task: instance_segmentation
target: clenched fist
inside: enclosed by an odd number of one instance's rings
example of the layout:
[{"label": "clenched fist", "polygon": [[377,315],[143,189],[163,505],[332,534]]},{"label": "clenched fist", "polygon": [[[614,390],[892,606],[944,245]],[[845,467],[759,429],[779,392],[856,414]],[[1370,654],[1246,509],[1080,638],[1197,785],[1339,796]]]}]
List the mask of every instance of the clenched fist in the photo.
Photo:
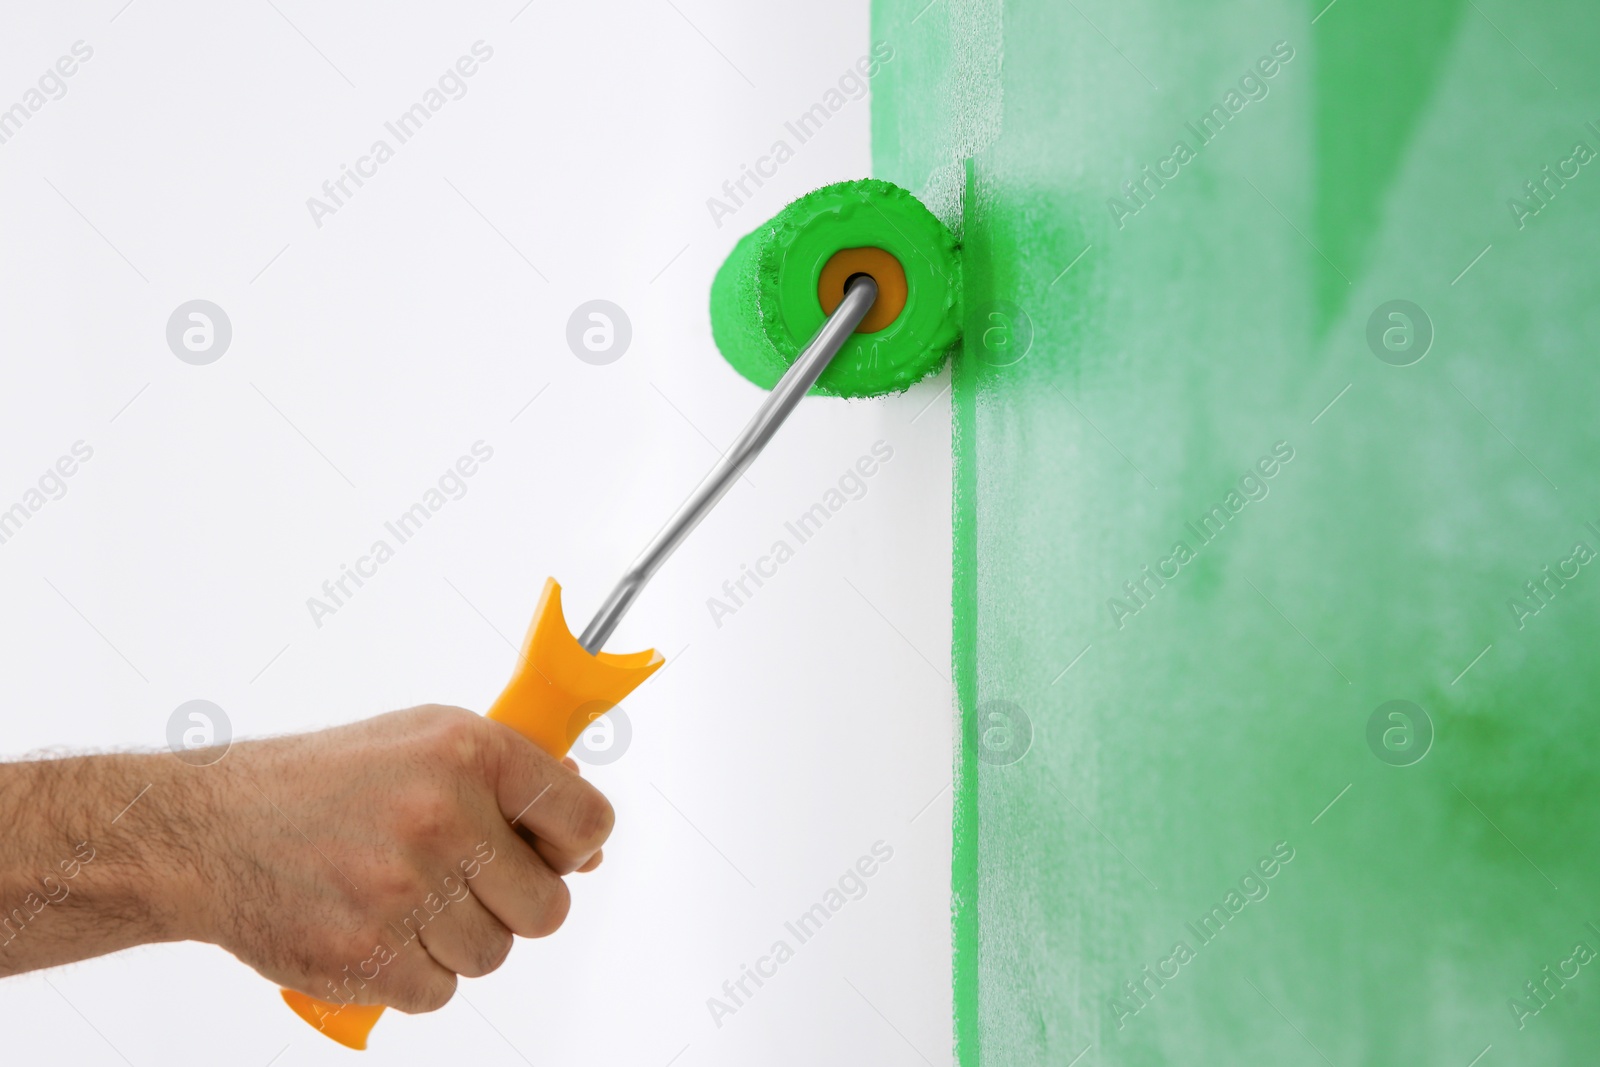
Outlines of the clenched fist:
[{"label": "clenched fist", "polygon": [[[452,997],[458,976],[478,977],[502,965],[516,936],[542,937],[559,928],[571,904],[563,875],[594,869],[613,824],[612,806],[566,762],[557,761],[507,727],[459,708],[426,706],[315,733],[235,744],[217,764],[197,767],[162,755],[92,756],[0,766],[0,806],[19,830],[0,845],[0,906],[28,918],[0,926],[0,975],[47,966],[149,941],[200,940],[219,944],[279,984],[336,1003],[382,1003],[410,1012],[436,1010]],[[139,799],[112,821],[108,818],[137,794]],[[72,860],[70,881],[56,866]]]}]

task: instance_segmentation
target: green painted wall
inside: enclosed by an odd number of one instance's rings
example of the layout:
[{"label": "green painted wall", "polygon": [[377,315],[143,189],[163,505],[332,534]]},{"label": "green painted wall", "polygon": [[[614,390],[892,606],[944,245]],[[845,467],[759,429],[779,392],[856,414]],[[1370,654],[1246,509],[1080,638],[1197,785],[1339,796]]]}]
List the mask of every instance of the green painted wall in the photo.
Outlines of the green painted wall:
[{"label": "green painted wall", "polygon": [[[1600,161],[1600,12],[1590,1],[1414,0],[1407,4],[1271,0],[876,0],[873,34],[898,50],[874,84],[874,173],[918,192],[964,239],[968,339],[954,364],[956,556],[954,666],[961,712],[953,879],[957,1045],[963,1065],[1299,1063],[1482,1066],[1593,1062],[1600,1043],[1600,723],[1600,427],[1600,270]],[[1421,307],[1434,334],[1423,358],[1417,317],[1368,321],[1397,298]],[[1216,105],[1227,118],[1203,147],[1192,128]],[[1391,719],[1390,700],[1422,709]]]}]

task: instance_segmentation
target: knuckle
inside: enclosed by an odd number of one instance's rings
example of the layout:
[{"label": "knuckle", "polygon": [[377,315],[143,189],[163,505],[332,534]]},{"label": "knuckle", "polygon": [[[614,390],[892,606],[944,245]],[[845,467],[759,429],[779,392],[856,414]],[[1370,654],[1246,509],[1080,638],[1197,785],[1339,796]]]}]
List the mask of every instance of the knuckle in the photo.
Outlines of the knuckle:
[{"label": "knuckle", "polygon": [[525,937],[542,938],[555,933],[564,922],[570,910],[571,898],[566,882],[554,877],[550,886],[546,889],[528,921]]},{"label": "knuckle", "polygon": [[398,983],[389,999],[392,1006],[405,1013],[416,1014],[436,1011],[448,1004],[456,990],[456,975],[446,973],[441,975],[429,974],[419,975],[411,980]]},{"label": "knuckle", "polygon": [[434,711],[427,735],[427,743],[432,756],[453,770],[464,770],[477,766],[483,745],[483,718],[464,709],[440,707]]},{"label": "knuckle", "polygon": [[402,724],[395,738],[410,758],[434,768],[475,758],[482,747],[483,717],[461,708],[441,705],[424,705],[397,713]]},{"label": "knuckle", "polygon": [[523,890],[520,901],[507,918],[506,926],[517,936],[530,939],[546,936],[555,929],[545,918],[550,899],[561,880],[546,870],[529,881]]},{"label": "knuckle", "polygon": [[363,966],[375,953],[376,949],[385,939],[384,934],[380,927],[373,924],[364,924],[362,929],[340,939],[338,964],[351,972],[371,969]]},{"label": "knuckle", "polygon": [[574,846],[581,851],[592,851],[602,846],[608,838],[615,824],[615,812],[609,801],[598,790],[588,787],[578,793],[571,815],[570,828]]},{"label": "knuckle", "polygon": [[438,841],[447,837],[456,829],[460,816],[459,805],[455,797],[440,788],[421,786],[406,792],[397,803],[397,812],[403,832],[412,838],[428,842]]},{"label": "knuckle", "polygon": [[476,714],[465,708],[458,706],[433,703],[421,705],[416,709],[431,715],[442,716],[449,715],[476,718]]},{"label": "knuckle", "polygon": [[511,932],[502,927],[485,935],[475,947],[472,972],[463,976],[473,978],[482,977],[495,971],[506,961],[512,949],[514,942]]},{"label": "knuckle", "polygon": [[375,941],[371,940],[370,922],[364,917],[354,919],[328,935],[322,946],[325,961],[337,969],[347,964],[353,965],[371,952]]},{"label": "knuckle", "polygon": [[394,859],[387,859],[368,867],[357,875],[361,884],[377,901],[381,909],[390,910],[412,899],[416,894],[417,879],[409,866]]},{"label": "knuckle", "polygon": [[331,960],[311,972],[312,995],[325,1002],[336,1004],[359,1004],[370,1003],[378,996],[371,982],[357,974],[353,964],[344,961],[361,960],[361,955],[350,955],[341,951],[336,961]]}]

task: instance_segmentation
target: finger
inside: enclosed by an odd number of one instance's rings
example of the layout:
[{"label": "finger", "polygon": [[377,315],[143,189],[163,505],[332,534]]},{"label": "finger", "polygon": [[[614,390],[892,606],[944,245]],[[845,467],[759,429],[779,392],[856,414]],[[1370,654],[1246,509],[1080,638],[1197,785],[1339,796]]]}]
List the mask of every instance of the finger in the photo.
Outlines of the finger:
[{"label": "finger", "polygon": [[[536,836],[524,826],[517,824],[511,827],[518,837],[529,847],[539,852],[543,847]],[[587,873],[598,867],[603,860],[603,849],[596,851],[589,859],[571,873]]]},{"label": "finger", "polygon": [[581,775],[581,768],[578,762],[572,756],[567,756],[562,759],[562,765]]},{"label": "finger", "polygon": [[[445,901],[445,907],[420,930],[420,939],[428,954],[444,968],[456,974],[471,978],[481,977],[495,970],[506,960],[513,943],[512,933],[468,890],[465,882],[453,875],[445,880],[452,893]],[[460,897],[452,894],[459,889]]]},{"label": "finger", "polygon": [[614,812],[605,797],[593,786],[507,726],[496,723],[490,735],[498,740],[492,753],[497,799],[503,815],[529,829],[537,840],[537,851],[557,875],[569,874],[588,861],[607,839],[614,823]]},{"label": "finger", "polygon": [[566,884],[530,846],[507,824],[493,831],[491,858],[480,863],[469,884],[473,895],[505,927],[518,936],[533,938],[547,936],[560,927],[570,909],[570,896]]},{"label": "finger", "polygon": [[274,965],[249,961],[261,974],[278,985],[303,994],[335,1009],[348,1005],[386,1005],[411,1014],[435,1011],[447,1004],[456,990],[456,974],[435,961],[415,938],[391,937],[392,929],[377,937],[380,942],[374,949],[373,940],[349,939],[340,947],[330,948],[334,958],[360,961],[335,972],[331,968],[296,963]]},{"label": "finger", "polygon": [[[416,939],[400,945],[392,958],[383,967],[371,992],[377,1001],[409,1014],[415,1014],[435,1011],[447,1004],[457,989],[457,975],[434,959]],[[369,1002],[364,996],[358,1002]]]}]

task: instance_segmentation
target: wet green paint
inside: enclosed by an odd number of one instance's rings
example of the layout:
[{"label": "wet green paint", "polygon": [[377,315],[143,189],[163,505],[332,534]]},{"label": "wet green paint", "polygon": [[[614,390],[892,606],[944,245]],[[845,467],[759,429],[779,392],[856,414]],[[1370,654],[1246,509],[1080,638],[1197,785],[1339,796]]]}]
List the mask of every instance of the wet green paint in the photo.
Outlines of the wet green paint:
[{"label": "wet green paint", "polygon": [[1389,5],[1381,20],[1368,13],[1319,19],[1316,28],[1316,91],[1314,109],[1317,160],[1313,239],[1328,258],[1317,261],[1319,327],[1326,329],[1343,309],[1352,284],[1340,271],[1362,270],[1383,218],[1384,198],[1409,146],[1417,122],[1433,98],[1442,61],[1449,55],[1454,33],[1463,13],[1470,10],[1465,0],[1412,0],[1404,5]]},{"label": "wet green paint", "polygon": [[[874,173],[913,190],[961,237],[966,280],[964,346],[954,365],[955,682],[961,713],[952,870],[956,1047],[962,1064],[1189,1063],[1469,1064],[1579,1063],[1600,1051],[1600,913],[1600,653],[1600,558],[1600,505],[1595,235],[1600,232],[1600,162],[1573,162],[1578,141],[1600,152],[1600,11],[1570,0],[1532,10],[1499,2],[1390,4],[1075,0],[1075,4],[876,0],[872,38],[891,41],[898,59],[874,84]],[[1396,298],[1422,306],[1436,331],[1426,358],[1379,360],[1367,343],[1369,316]],[[1424,708],[1434,734],[1425,757],[1403,766],[1404,720],[1368,721],[1395,699]],[[1032,720],[1032,748],[1009,766],[979,758],[1006,736],[1010,704]],[[1181,139],[1193,155],[1135,200],[1123,186],[1171,159]],[[1245,101],[1206,144],[1190,130],[1233,92]],[[1031,320],[1031,349],[1018,361],[1018,308]]]},{"label": "wet green paint", "polygon": [[813,393],[856,398],[902,391],[941,368],[961,325],[961,274],[958,245],[950,231],[906,190],[876,178],[835,183],[804,195],[740,240],[713,280],[710,305],[713,335],[724,358],[747,379],[767,390],[776,385],[827,318],[819,297],[819,284],[828,261],[845,249],[870,248],[887,251],[905,271],[905,305],[889,325],[852,335],[816,381]]}]

